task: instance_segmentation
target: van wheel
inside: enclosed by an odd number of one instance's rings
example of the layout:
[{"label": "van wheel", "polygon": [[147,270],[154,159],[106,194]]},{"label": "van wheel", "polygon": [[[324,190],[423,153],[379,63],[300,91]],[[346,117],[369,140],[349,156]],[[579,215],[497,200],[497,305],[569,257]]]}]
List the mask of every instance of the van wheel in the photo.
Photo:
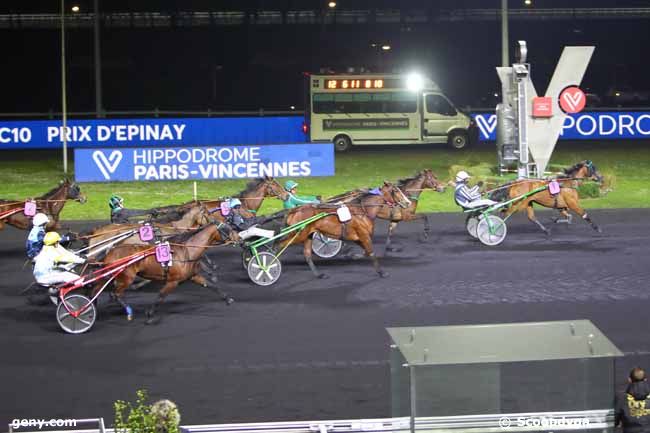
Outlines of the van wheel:
[{"label": "van wheel", "polygon": [[351,146],[351,140],[346,136],[343,135],[335,137],[335,138],[333,142],[335,150],[338,152],[346,152],[350,150]]},{"label": "van wheel", "polygon": [[452,148],[456,150],[461,150],[465,149],[469,147],[469,139],[468,134],[464,131],[452,131],[448,137],[448,145]]}]

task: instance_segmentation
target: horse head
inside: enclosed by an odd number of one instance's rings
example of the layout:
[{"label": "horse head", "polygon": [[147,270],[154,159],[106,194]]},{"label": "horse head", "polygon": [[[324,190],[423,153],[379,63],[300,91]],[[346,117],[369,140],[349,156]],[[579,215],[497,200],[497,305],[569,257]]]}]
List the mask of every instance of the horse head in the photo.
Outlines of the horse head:
[{"label": "horse head", "polygon": [[431,169],[425,169],[422,173],[424,176],[424,182],[421,188],[429,188],[441,193],[445,191],[446,188],[444,183],[438,180],[434,173],[433,173]]},{"label": "horse head", "polygon": [[396,204],[403,208],[408,208],[412,203],[400,188],[393,184],[385,180],[384,183],[380,190],[382,194],[385,201],[390,204]]},{"label": "horse head", "polygon": [[264,186],[264,197],[275,197],[280,199],[285,200],[288,193],[280,183],[272,177],[267,176],[261,181]]},{"label": "horse head", "polygon": [[230,225],[224,222],[214,221],[215,226],[216,225],[217,229],[214,240],[218,242],[225,242],[229,241],[235,243],[242,241],[239,236],[237,231],[233,229]]},{"label": "horse head", "polygon": [[209,211],[205,205],[199,202],[189,210],[184,216],[184,219],[186,216],[189,220],[188,222],[191,227],[199,226],[203,226],[210,223],[214,222],[215,220],[212,216],[211,218]]},{"label": "horse head", "polygon": [[79,185],[73,182],[71,182],[66,178],[63,185],[67,187],[66,199],[75,200],[82,204],[86,203],[87,197],[83,194],[81,192]]},{"label": "horse head", "polygon": [[586,178],[602,183],[603,177],[598,171],[597,167],[593,163],[591,160],[585,160],[579,162],[573,166],[569,168],[564,170],[566,176],[572,177],[578,179]]}]

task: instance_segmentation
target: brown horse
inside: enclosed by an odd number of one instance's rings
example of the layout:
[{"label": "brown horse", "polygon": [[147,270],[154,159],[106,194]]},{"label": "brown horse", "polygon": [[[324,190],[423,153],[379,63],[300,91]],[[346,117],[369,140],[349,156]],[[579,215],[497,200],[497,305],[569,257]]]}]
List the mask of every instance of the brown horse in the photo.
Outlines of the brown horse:
[{"label": "brown horse", "polygon": [[[138,275],[147,280],[161,281],[165,283],[161,289],[156,303],[152,304],[146,313],[147,317],[147,323],[152,323],[157,308],[163,303],[166,296],[173,292],[180,283],[189,280],[202,286],[211,288],[217,291],[226,304],[230,305],[234,300],[216,286],[216,276],[202,264],[201,259],[209,246],[227,240],[238,241],[238,236],[227,224],[215,223],[203,227],[192,232],[185,233],[169,239],[172,253],[172,266],[164,267],[156,261],[155,256],[150,256],[129,266],[115,278],[115,288],[113,292],[116,300],[125,308],[129,320],[132,320],[132,309],[123,299],[124,292]],[[103,260],[103,264],[107,265],[117,260],[151,248],[149,245],[124,245],[112,249]],[[105,281],[100,281],[95,287],[93,295],[102,287]]]},{"label": "brown horse", "polygon": [[[47,230],[54,230],[60,228],[59,223],[59,215],[63,208],[67,200],[74,200],[82,203],[86,203],[86,197],[82,194],[78,185],[65,179],[56,187],[41,196],[34,198],[38,211],[48,215],[50,221],[47,226]],[[9,224],[20,229],[29,229],[31,226],[31,217],[25,216],[23,212],[18,212],[0,221],[0,231],[4,228],[5,224]],[[9,210],[24,207],[24,201],[0,200],[0,213]]]},{"label": "brown horse", "polygon": [[[599,182],[603,179],[594,164],[587,160],[578,163],[568,169],[564,169],[564,174],[556,179],[561,185],[560,193],[554,196],[550,194],[548,189],[543,190],[524,199],[513,203],[509,208],[504,210],[505,217],[522,210],[526,209],[528,219],[536,224],[549,236],[550,232],[541,222],[536,219],[533,208],[534,202],[545,207],[561,210],[562,214],[568,217],[567,209],[572,211],[581,217],[590,224],[592,228],[600,233],[602,231],[591,219],[586,211],[580,206],[578,193],[576,189],[576,179],[591,179]],[[512,199],[530,192],[549,183],[545,180],[523,180],[513,182],[506,188],[500,189],[497,194],[492,194],[490,198],[497,201]]]},{"label": "brown horse", "polygon": [[350,221],[341,223],[336,213],[337,204],[306,205],[290,210],[286,219],[286,225],[292,225],[323,212],[330,214],[306,226],[305,229],[280,241],[277,247],[281,249],[288,245],[303,243],[304,257],[312,272],[319,278],[326,278],[325,274],[320,273],[314,264],[312,258],[312,234],[318,232],[330,238],[353,241],[363,248],[367,256],[371,258],[376,271],[381,277],[385,277],[389,274],[381,269],[379,262],[373,251],[372,237],[374,229],[374,221],[380,210],[385,204],[398,205],[406,209],[409,205],[408,197],[397,187],[385,181],[380,189],[381,195],[367,193],[347,204],[352,217]]},{"label": "brown horse", "polygon": [[[160,236],[164,237],[178,234],[189,229],[193,229],[206,224],[211,221],[206,207],[199,202],[194,202],[187,209],[180,219],[165,225],[156,223],[154,226]],[[89,239],[88,246],[91,248],[104,241],[121,233],[125,233],[131,230],[140,228],[140,224],[135,223],[133,224],[111,224],[102,226],[94,229],[89,232],[84,233],[84,237]],[[148,244],[148,242],[141,241],[139,236],[132,236],[119,243],[122,244]]]},{"label": "brown horse", "polygon": [[426,169],[421,171],[416,175],[410,178],[402,179],[397,182],[397,187],[406,194],[411,204],[406,208],[386,204],[381,207],[377,215],[378,218],[390,221],[387,238],[385,246],[385,251],[391,251],[396,250],[391,247],[391,236],[398,223],[402,221],[407,221],[424,220],[424,239],[428,239],[430,228],[428,217],[423,214],[416,214],[416,210],[421,192],[426,189],[431,189],[441,193],[445,191],[445,185],[437,179],[431,169]]},{"label": "brown horse", "polygon": [[[242,203],[243,213],[246,217],[250,217],[258,211],[266,197],[274,197],[282,199],[286,194],[283,187],[272,177],[267,176],[263,178],[258,178],[249,182],[244,189],[232,198],[239,198]],[[173,206],[167,206],[154,209],[158,215],[152,220],[160,222],[178,218],[180,214],[186,210],[187,206],[191,206],[195,202],[189,202],[181,205]],[[203,205],[213,213],[214,218],[220,221],[224,221],[224,218],[218,210],[224,200],[220,199],[214,200],[199,200]],[[176,212],[177,216],[172,216]]]}]

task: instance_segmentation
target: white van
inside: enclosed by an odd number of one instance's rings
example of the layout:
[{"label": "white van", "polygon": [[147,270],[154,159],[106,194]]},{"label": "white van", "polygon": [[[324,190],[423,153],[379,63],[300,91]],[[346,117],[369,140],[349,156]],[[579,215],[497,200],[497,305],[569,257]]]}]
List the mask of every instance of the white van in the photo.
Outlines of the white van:
[{"label": "white van", "polygon": [[310,75],[309,80],[309,100],[305,112],[305,130],[311,142],[333,142],[336,150],[343,153],[355,145],[447,143],[454,149],[465,149],[478,138],[478,131],[472,119],[454,106],[434,82],[415,75],[387,75],[366,74],[362,75]]}]

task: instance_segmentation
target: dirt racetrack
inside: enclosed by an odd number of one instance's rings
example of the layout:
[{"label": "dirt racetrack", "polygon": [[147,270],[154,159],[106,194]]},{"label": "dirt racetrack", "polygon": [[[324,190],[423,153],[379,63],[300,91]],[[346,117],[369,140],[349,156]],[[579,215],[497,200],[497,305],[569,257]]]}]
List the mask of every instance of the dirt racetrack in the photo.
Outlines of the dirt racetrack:
[{"label": "dirt racetrack", "polygon": [[[418,242],[421,224],[401,224],[394,240],[404,249],[382,260],[391,277],[379,279],[366,260],[333,259],[318,262],[330,279],[314,279],[296,248],[283,257],[283,276],[270,289],[252,285],[242,269],[238,248],[216,249],[210,255],[219,263],[222,284],[238,301],[228,308],[210,291],[187,283],[179,288],[162,308],[162,320],[157,326],[144,326],[144,307],[156,299],[155,286],[127,294],[136,311],[136,320],[128,323],[121,309],[103,297],[98,320],[91,332],[76,336],[64,334],[56,323],[53,306],[31,306],[17,293],[31,281],[31,270],[23,267],[25,233],[11,228],[0,231],[0,351],[0,423],[16,418],[79,418],[103,416],[112,424],[112,402],[118,399],[134,399],[136,389],[146,388],[154,398],[167,397],[179,403],[184,424],[386,417],[390,415],[390,389],[386,326],[463,324],[574,319],[591,319],[627,356],[618,362],[618,381],[621,386],[630,367],[639,364],[650,369],[650,222],[650,210],[606,210],[589,212],[604,231],[600,235],[579,219],[571,226],[557,225],[549,239],[521,215],[510,220],[508,239],[498,247],[489,248],[467,238],[461,213],[431,215],[433,234],[427,243]],[[382,254],[386,224],[380,221],[374,238]],[[552,214],[541,212],[541,219],[546,223]]]}]

